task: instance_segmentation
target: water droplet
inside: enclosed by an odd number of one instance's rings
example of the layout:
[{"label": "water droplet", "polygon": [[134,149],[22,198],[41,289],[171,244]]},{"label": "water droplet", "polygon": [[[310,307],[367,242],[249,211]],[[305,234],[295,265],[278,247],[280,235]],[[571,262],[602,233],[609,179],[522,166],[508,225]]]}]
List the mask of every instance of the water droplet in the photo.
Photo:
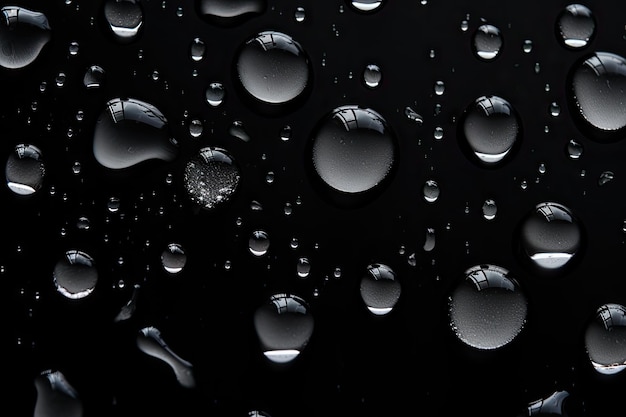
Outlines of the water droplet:
[{"label": "water droplet", "polygon": [[65,256],[56,263],[53,272],[53,279],[57,291],[66,297],[72,299],[81,299],[91,294],[94,290],[98,280],[98,272],[95,266],[93,258],[85,252],[78,250],[70,250],[65,253]]},{"label": "water droplet", "polygon": [[189,133],[191,137],[196,138],[200,137],[202,135],[203,131],[203,124],[201,120],[197,119],[193,119],[189,124]]},{"label": "water droplet", "polygon": [[304,21],[306,17],[306,13],[304,8],[302,7],[297,7],[294,13],[294,17],[297,22],[302,22]]},{"label": "water droplet", "polygon": [[581,4],[570,4],[564,8],[557,18],[556,27],[560,41],[567,47],[575,49],[579,49],[588,45],[595,33],[596,26],[595,19],[590,9]]},{"label": "water droplet", "polygon": [[305,301],[298,296],[284,293],[280,293],[272,296],[268,302],[262,305],[254,313],[254,326],[266,359],[276,363],[288,363],[293,361],[307,345],[314,329],[314,320]]},{"label": "water droplet", "polygon": [[70,55],[73,56],[79,55],[78,54],[80,48],[79,45],[79,43],[75,41],[71,41],[68,50]]},{"label": "water droplet", "polygon": [[424,242],[423,246],[423,250],[427,252],[434,250],[436,243],[436,238],[435,229],[433,228],[427,228]]},{"label": "water droplet", "polygon": [[34,409],[34,417],[53,417],[57,416],[72,417],[83,417],[83,405],[77,391],[68,381],[63,373],[59,371],[47,370],[35,377],[34,382],[36,390],[36,401]]},{"label": "water droplet", "polygon": [[362,278],[360,282],[360,294],[362,299],[369,311],[376,315],[385,315],[391,312],[399,299],[401,292],[401,286],[392,269],[387,265],[375,263],[368,266],[366,273]]},{"label": "water droplet", "polygon": [[575,114],[579,117],[591,134],[592,138],[603,139],[614,137],[621,139],[622,135],[616,133],[626,128],[626,59],[618,55],[605,52],[596,52],[572,68],[570,94],[576,109]]},{"label": "water droplet", "polygon": [[445,85],[443,81],[436,81],[434,88],[434,91],[437,96],[442,96],[445,91]]},{"label": "water droplet", "polygon": [[104,69],[97,65],[92,65],[87,69],[83,78],[83,83],[86,88],[90,89],[99,88],[104,83],[105,73]]},{"label": "water droplet", "polygon": [[291,137],[292,133],[292,129],[290,125],[286,125],[281,129],[280,134],[280,136],[281,140],[285,142],[288,141]]},{"label": "water droplet", "polygon": [[603,171],[600,175],[598,179],[598,186],[602,186],[613,180],[615,174],[611,171]]},{"label": "water droplet", "polygon": [[347,105],[335,109],[321,121],[313,137],[312,142],[311,156],[315,173],[325,184],[338,191],[351,194],[367,192],[376,188],[382,183],[389,178],[396,159],[396,144],[384,118],[380,114],[369,108],[363,108],[353,105]]},{"label": "water droplet", "polygon": [[598,373],[606,375],[612,375],[623,371],[626,367],[626,307],[619,304],[610,303],[600,306],[597,310],[594,318],[588,325],[585,332],[585,347],[590,361],[593,367]]},{"label": "water droplet", "polygon": [[104,18],[115,40],[120,43],[128,43],[137,39],[143,24],[143,10],[138,0],[106,0],[104,7]]},{"label": "water droplet", "polygon": [[461,21],[461,26],[460,24],[461,31],[466,32],[469,28],[469,22],[465,19]]},{"label": "water droplet", "polygon": [[117,197],[110,197],[108,201],[107,202],[107,208],[109,212],[114,213],[119,211],[120,205],[120,199]]},{"label": "water droplet", "polygon": [[42,188],[45,176],[45,166],[42,160],[41,152],[39,148],[33,145],[25,144],[18,144],[8,158],[5,167],[5,175],[8,188],[16,194],[23,195],[30,195],[36,192]]},{"label": "water droplet", "polygon": [[532,50],[533,46],[533,42],[530,40],[524,40],[523,45],[523,52],[528,53],[530,53]]},{"label": "water droplet", "polygon": [[440,193],[440,189],[438,183],[434,180],[427,180],[423,186],[422,191],[424,200],[430,203],[434,203],[439,197]]},{"label": "water droplet", "polygon": [[556,117],[560,115],[560,107],[557,102],[552,102],[550,105],[550,112],[551,116]]},{"label": "water droplet", "polygon": [[368,88],[374,88],[378,87],[381,81],[382,77],[382,73],[378,65],[372,64],[367,64],[363,72],[363,81]]},{"label": "water droplet", "polygon": [[472,159],[485,166],[494,166],[504,161],[509,154],[520,137],[521,125],[515,109],[507,100],[497,96],[482,96],[469,106],[464,113],[461,125],[463,141],[462,146],[468,149]]},{"label": "water droplet", "polygon": [[375,11],[381,7],[384,1],[381,0],[350,0],[350,4],[357,10],[364,12],[371,12]]},{"label": "water droplet", "polygon": [[545,416],[550,415],[567,416],[564,410],[564,405],[570,394],[566,391],[556,391],[548,397],[531,402],[528,406],[528,416]]},{"label": "water droplet", "polygon": [[582,156],[583,152],[583,145],[577,141],[572,139],[573,140],[568,141],[566,148],[567,153],[570,159],[574,159],[574,160],[578,159]]},{"label": "water droplet", "polygon": [[195,62],[199,62],[203,60],[206,52],[206,44],[199,38],[194,38],[190,46],[190,55],[191,59]]},{"label": "water droplet", "polygon": [[483,350],[491,350],[500,348],[510,343],[518,336],[526,322],[527,310],[527,301],[517,281],[509,276],[509,271],[499,266],[493,265],[477,265],[465,271],[465,279],[459,283],[449,298],[449,308],[450,324],[457,337],[468,346]]},{"label": "water droplet", "polygon": [[224,26],[231,26],[239,24],[248,19],[265,12],[267,0],[197,0],[198,14],[211,23]]},{"label": "water droplet", "polygon": [[43,13],[16,6],[7,6],[0,9],[2,16],[2,21],[0,24],[0,66],[11,69],[17,69],[25,67],[35,61],[44,47],[51,40],[51,29],[47,18]]},{"label": "water droplet", "polygon": [[494,59],[498,56],[503,45],[503,39],[500,30],[495,26],[488,24],[484,24],[479,26],[474,34],[472,46],[473,46],[473,50],[476,56],[483,60],[489,61]]},{"label": "water droplet", "polygon": [[308,59],[299,43],[286,34],[273,31],[266,31],[260,33],[246,42],[240,50],[237,58],[236,67],[238,78],[244,90],[256,100],[268,105],[280,105],[290,102],[303,94],[305,90],[310,84],[311,72]]},{"label": "water droplet", "polygon": [[205,98],[208,104],[214,107],[221,105],[224,99],[225,95],[225,90],[222,84],[218,82],[212,82],[208,87],[205,92]]},{"label": "water droplet", "polygon": [[444,133],[443,128],[439,126],[437,126],[434,131],[434,133],[433,135],[435,140],[439,140],[443,139]]},{"label": "water droplet", "polygon": [[180,244],[176,243],[170,243],[165,250],[161,253],[161,263],[165,271],[171,274],[177,274],[181,272],[185,266],[187,261],[187,256],[184,250]]},{"label": "water droplet", "polygon": [[231,125],[229,129],[229,134],[234,137],[244,141],[245,142],[247,142],[251,140],[250,136],[246,130],[242,121],[234,121]]},{"label": "water droplet", "polygon": [[148,355],[161,360],[171,367],[180,385],[186,388],[192,388],[196,385],[193,371],[193,367],[191,363],[183,359],[170,348],[162,337],[160,331],[154,327],[145,327],[138,332],[136,340],[137,346],[141,351]]},{"label": "water droplet", "polygon": [[169,136],[167,120],[159,110],[151,104],[132,98],[126,99],[116,98],[108,102],[105,109],[99,117],[95,130],[93,144],[93,153],[100,164],[111,169],[124,169],[148,160],[155,160],[172,161],[178,155],[178,148]]},{"label": "water droplet", "polygon": [[182,7],[180,5],[178,8],[177,6],[176,15],[178,17],[183,17],[184,15],[184,11]]},{"label": "water droplet", "polygon": [[251,233],[248,243],[248,248],[250,252],[255,256],[259,257],[264,256],[267,252],[270,246],[270,240],[268,235],[265,231],[261,230],[256,230]]},{"label": "water droplet", "polygon": [[248,417],[271,417],[271,415],[270,414],[263,411],[255,410],[248,412]]},{"label": "water droplet", "polygon": [[236,191],[240,180],[240,172],[233,158],[225,149],[214,147],[205,147],[200,150],[198,155],[190,159],[185,168],[184,177],[184,186],[187,193],[193,202],[206,209],[212,209],[228,201]]},{"label": "water droplet", "polygon": [[418,124],[418,125],[422,125],[423,121],[423,120],[422,116],[415,111],[415,110],[408,106],[404,108],[404,112],[405,116],[410,120]]},{"label": "water droplet", "polygon": [[580,252],[582,245],[582,232],[580,224],[569,208],[563,205],[551,202],[539,203],[535,208],[524,220],[521,227],[521,242],[524,253],[534,265],[543,270],[553,270],[562,268],[567,264]]},{"label": "water droplet", "polygon": [[487,220],[491,220],[495,219],[497,212],[497,207],[496,202],[492,199],[488,199],[484,201],[482,208],[483,217]]},{"label": "water droplet", "polygon": [[300,257],[297,262],[296,269],[298,277],[302,278],[306,278],[309,276],[311,268],[310,262],[308,258],[304,257]]}]

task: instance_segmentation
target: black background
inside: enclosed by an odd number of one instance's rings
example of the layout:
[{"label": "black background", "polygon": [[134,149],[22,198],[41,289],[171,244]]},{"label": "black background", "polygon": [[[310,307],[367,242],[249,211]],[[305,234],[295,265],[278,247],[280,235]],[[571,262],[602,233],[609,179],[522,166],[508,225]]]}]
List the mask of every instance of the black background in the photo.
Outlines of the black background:
[{"label": "black background", "polygon": [[[582,133],[567,102],[567,75],[574,64],[595,50],[625,55],[624,5],[608,0],[589,3],[598,26],[590,45],[578,52],[564,48],[555,34],[555,21],[567,2],[429,1],[388,1],[375,13],[360,13],[343,1],[269,1],[266,11],[228,28],[201,19],[191,2],[142,0],[145,23],[139,39],[129,44],[116,43],[101,20],[102,1],[19,1],[15,4],[47,14],[53,37],[34,63],[20,70],[0,70],[3,97],[0,103],[0,147],[4,161],[19,142],[39,146],[46,166],[45,187],[33,196],[16,196],[5,186],[0,192],[3,209],[0,261],[3,302],[2,344],[9,376],[2,394],[17,415],[32,415],[37,397],[33,379],[46,369],[60,370],[80,395],[85,416],[151,414],[241,416],[254,409],[280,416],[450,415],[455,412],[507,416],[525,412],[528,403],[567,389],[569,414],[596,416],[623,409],[624,375],[602,376],[591,368],[584,349],[584,328],[602,303],[626,303],[623,257],[626,205],[623,199],[625,142],[600,143]],[[319,120],[336,107],[350,103],[369,107],[384,115],[399,145],[395,175],[381,193],[357,208],[336,207],[317,191],[307,169],[307,143]],[[479,352],[462,345],[449,328],[446,299],[467,268],[480,263],[500,264],[518,279],[528,299],[528,321],[517,339],[497,352]],[[302,45],[312,64],[312,87],[305,101],[276,115],[263,115],[237,89],[233,68],[237,48],[264,29],[286,32]],[[110,171],[97,163],[91,149],[95,123],[108,99],[129,96],[154,104],[167,118],[181,151],[174,162],[148,161],[128,170]],[[555,201],[570,207],[584,228],[585,244],[573,267],[549,278],[530,270],[518,255],[516,231],[523,218],[542,201]],[[458,120],[468,105],[483,94],[504,96],[520,114],[523,136],[515,155],[501,167],[487,170],[471,161],[457,143]],[[252,314],[272,293],[293,292],[308,301],[316,326],[308,346],[293,363],[279,367],[265,360],[254,331]],[[182,181],[185,162],[205,145],[227,148],[241,168],[241,185],[231,202],[213,213],[198,209],[186,196]],[[96,292],[83,300],[68,300],[55,291],[51,270],[67,250],[77,248],[93,255],[100,275]],[[359,281],[369,263],[391,265],[402,285],[402,295],[391,315],[372,317],[359,297]],[[168,365],[137,350],[135,340],[138,329],[155,325],[172,350],[195,366],[197,388],[181,388]],[[504,42],[499,58],[487,63],[473,56],[470,37],[483,20],[501,29]],[[189,259],[181,275],[169,276],[160,265],[160,255],[170,241],[182,244]],[[247,251],[248,237],[254,229],[265,229],[272,241],[268,255],[257,259]],[[136,313],[130,320],[115,323],[112,319],[131,296],[133,284],[141,284]],[[83,73],[92,64],[105,68],[106,81],[100,89],[88,90],[82,84]],[[215,109],[204,102],[204,90],[214,81],[224,83],[227,99]],[[383,79],[377,90],[364,87],[361,71],[371,62],[382,68]],[[421,189],[427,179],[437,180],[442,194],[432,205],[422,200]],[[207,56],[198,64],[189,58],[189,46],[196,36],[207,44]],[[494,221],[482,219],[481,206],[488,197],[495,200],[499,211]],[[296,262],[301,255],[311,259],[311,275],[305,280],[296,277]],[[228,134],[232,122],[241,121],[252,140],[245,142]],[[571,160],[564,149],[571,138],[584,145],[581,159]],[[436,245],[432,253],[422,250],[427,228],[435,228]],[[203,121],[203,136],[192,139],[187,126],[194,117]],[[425,118],[421,126],[405,118],[404,108],[409,105]],[[120,211],[110,214],[106,203],[113,195],[121,200]],[[283,142],[278,135],[285,124],[292,127],[292,139]],[[601,187],[597,178],[607,169],[616,177]],[[307,10],[303,23],[293,19],[297,5]],[[81,215],[90,219],[89,231],[75,227]],[[561,105],[561,115],[552,118],[549,108],[552,101]],[[437,80],[445,82],[445,94],[436,96],[433,89]],[[68,76],[62,89],[54,85],[59,71]],[[81,45],[77,56],[68,55],[72,40]],[[445,130],[442,141],[432,138],[437,126]],[[530,54],[521,48],[527,38],[534,43]],[[260,212],[250,209],[254,199],[264,207]],[[469,17],[469,30],[461,31],[461,21]],[[276,177],[270,185],[264,179],[270,170]],[[292,203],[293,213],[285,216],[284,204]],[[78,175],[71,171],[76,161],[83,167]],[[407,261],[414,252],[416,265]],[[543,162],[547,173],[537,172]]]}]

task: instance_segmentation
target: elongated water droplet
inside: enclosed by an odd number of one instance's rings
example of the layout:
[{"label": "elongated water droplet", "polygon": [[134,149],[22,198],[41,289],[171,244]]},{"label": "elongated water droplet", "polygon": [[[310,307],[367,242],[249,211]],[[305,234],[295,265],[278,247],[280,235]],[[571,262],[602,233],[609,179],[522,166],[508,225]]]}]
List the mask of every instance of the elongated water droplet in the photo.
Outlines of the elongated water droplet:
[{"label": "elongated water droplet", "polygon": [[73,299],[81,299],[86,297],[91,294],[94,290],[98,281],[98,273],[93,258],[85,252],[78,250],[68,250],[65,254],[56,264],[53,271],[53,276],[54,284],[58,292],[68,298]]},{"label": "elongated water droplet", "polygon": [[433,250],[434,250],[436,243],[436,238],[435,229],[433,228],[427,228],[426,230],[426,234],[423,247],[423,250],[429,252]]},{"label": "elongated water droplet", "polygon": [[586,47],[594,36],[596,28],[595,18],[589,8],[581,4],[570,4],[564,8],[557,18],[556,28],[559,39],[565,47],[574,49],[578,49]]},{"label": "elongated water droplet", "polygon": [[171,274],[177,274],[181,272],[185,266],[187,261],[187,257],[183,248],[180,244],[176,243],[170,243],[165,250],[161,253],[161,262],[163,267],[165,271]]},{"label": "elongated water droplet", "polygon": [[302,7],[297,7],[294,13],[294,17],[297,22],[299,22],[299,23],[304,21],[306,17],[306,12],[304,8]]},{"label": "elongated water droplet", "polygon": [[64,374],[60,371],[47,370],[35,377],[34,382],[37,396],[34,411],[34,417],[82,417],[84,411],[82,402],[75,388],[69,383]]},{"label": "elongated water droplet", "polygon": [[107,0],[104,4],[104,18],[115,40],[120,43],[128,43],[137,39],[142,28],[144,18],[142,6],[138,0]]},{"label": "elongated water droplet", "polygon": [[254,326],[266,359],[276,363],[287,363],[293,361],[307,345],[314,329],[314,320],[305,301],[298,296],[285,293],[280,293],[272,296],[268,302],[262,305],[254,313]]},{"label": "elongated water droplet", "polygon": [[495,26],[487,24],[480,25],[474,33],[472,47],[473,45],[473,50],[476,56],[483,60],[489,61],[494,59],[498,56],[503,45],[502,35],[499,29]]},{"label": "elongated water droplet", "polygon": [[44,47],[51,40],[51,29],[46,15],[40,12],[27,9],[22,7],[12,6],[7,6],[0,9],[1,16],[0,27],[0,66],[11,69],[18,69],[27,66],[36,60]]},{"label": "elongated water droplet", "polygon": [[6,162],[5,173],[8,188],[16,194],[23,195],[30,195],[36,192],[42,188],[45,176],[45,166],[42,160],[41,152],[39,148],[33,145],[25,144],[20,144],[15,147],[14,152],[10,154]]},{"label": "elongated water droplet", "polygon": [[270,240],[268,235],[265,231],[261,230],[254,230],[249,238],[248,247],[249,251],[255,256],[259,257],[266,254],[270,246]]},{"label": "elongated water droplet", "polygon": [[423,123],[423,117],[419,114],[413,109],[408,106],[404,108],[404,113],[407,118],[408,119],[418,124],[418,125],[422,125]]},{"label": "elongated water droplet", "polygon": [[400,298],[401,292],[401,285],[392,269],[388,266],[383,264],[376,263],[368,266],[366,273],[362,278],[360,282],[360,294],[362,299],[369,311],[376,315],[385,315],[391,312]]},{"label": "elongated water droplet", "polygon": [[438,183],[434,180],[427,180],[424,184],[422,188],[423,197],[426,202],[433,203],[439,198],[440,193],[440,189]]},{"label": "elongated water droplet", "polygon": [[477,349],[486,350],[498,349],[508,344],[518,336],[526,322],[527,310],[527,301],[517,281],[509,276],[509,271],[499,266],[493,265],[477,265],[465,271],[465,278],[454,290],[449,300],[449,306],[450,324],[457,337],[466,344]]},{"label": "elongated water droplet", "polygon": [[607,375],[612,375],[623,371],[626,367],[626,309],[623,305],[612,303],[601,305],[597,310],[594,318],[588,325],[585,334],[585,347],[590,361],[594,369],[599,373]]},{"label": "elongated water droplet", "polygon": [[190,55],[191,59],[195,62],[199,62],[203,60],[206,52],[206,44],[199,38],[194,38],[190,46]]},{"label": "elongated water droplet", "polygon": [[116,98],[108,102],[105,109],[99,117],[95,130],[93,144],[93,153],[100,164],[111,169],[121,169],[128,168],[147,160],[155,160],[172,161],[178,154],[178,147],[170,137],[166,118],[157,108],[150,104],[133,98],[126,99]]}]

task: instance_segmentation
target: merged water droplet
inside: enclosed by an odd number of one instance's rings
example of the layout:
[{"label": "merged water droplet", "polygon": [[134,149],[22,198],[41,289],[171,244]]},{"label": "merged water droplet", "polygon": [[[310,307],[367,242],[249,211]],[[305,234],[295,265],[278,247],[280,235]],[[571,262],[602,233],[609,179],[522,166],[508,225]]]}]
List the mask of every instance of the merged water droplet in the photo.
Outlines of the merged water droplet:
[{"label": "merged water droplet", "polygon": [[295,295],[284,293],[272,295],[268,303],[261,305],[254,313],[254,326],[266,359],[276,363],[287,363],[293,361],[307,345],[314,329],[314,320],[305,301],[301,298]]},{"label": "merged water droplet", "polygon": [[180,244],[176,243],[170,243],[165,250],[161,253],[161,263],[165,271],[171,274],[177,274],[181,272],[184,268],[186,264],[187,260],[187,256],[183,248]]},{"label": "merged water droplet", "polygon": [[465,278],[454,290],[449,299],[449,310],[450,324],[457,337],[463,342],[471,347],[483,350],[491,350],[501,348],[514,340],[524,327],[527,315],[527,301],[517,281],[509,275],[509,271],[502,267],[494,265],[477,265],[465,271]]},{"label": "merged water droplet", "polygon": [[623,305],[612,303],[601,305],[597,310],[594,318],[588,325],[585,332],[585,347],[590,361],[595,370],[599,373],[607,375],[612,375],[623,371],[626,367],[626,309]]},{"label": "merged water droplet", "polygon": [[144,16],[142,7],[139,0],[105,0],[103,12],[106,23],[115,40],[120,43],[130,43],[138,38],[143,25]]},{"label": "merged water droplet", "polygon": [[1,16],[0,27],[0,66],[10,69],[17,69],[25,67],[35,61],[44,47],[51,40],[51,29],[46,15],[40,12],[16,6],[6,6],[0,9]]},{"label": "merged water droplet", "polygon": [[240,181],[240,171],[233,158],[225,149],[214,147],[205,147],[200,150],[198,155],[190,159],[185,166],[184,177],[184,186],[187,193],[191,200],[198,205],[206,209],[213,209],[230,200],[237,189]]},{"label": "merged water droplet", "polygon": [[382,6],[383,2],[382,0],[349,0],[350,5],[357,10],[364,12],[372,12],[378,10]]},{"label": "merged water droplet", "polygon": [[70,299],[82,299],[91,294],[94,290],[98,281],[98,273],[93,258],[85,252],[78,250],[68,250],[65,254],[56,264],[53,271],[53,276],[54,284],[58,292]]},{"label": "merged water droplet", "polygon": [[60,371],[46,370],[34,378],[34,383],[37,395],[34,411],[34,417],[83,417],[83,405],[77,391],[68,381],[64,374]]},{"label": "merged water droplet", "polygon": [[166,118],[157,108],[150,104],[133,98],[116,98],[108,102],[105,109],[99,117],[95,128],[93,144],[93,152],[96,159],[103,166],[112,169],[121,169],[128,168],[148,160],[172,161],[178,154],[178,147],[174,140],[170,138]]},{"label": "merged water droplet", "polygon": [[477,57],[483,60],[490,61],[494,59],[498,56],[503,45],[503,40],[501,32],[498,27],[488,24],[484,24],[479,26],[473,35],[472,42],[473,51]]},{"label": "merged water droplet", "polygon": [[256,230],[251,233],[248,243],[248,248],[250,252],[255,256],[259,257],[265,255],[269,249],[270,243],[269,235],[265,231],[261,230]]},{"label": "merged water droplet", "polygon": [[522,222],[520,233],[521,244],[525,255],[536,266],[543,270],[554,270],[562,268],[572,260],[581,250],[583,237],[581,226],[569,208],[561,204],[550,202],[545,202],[537,205],[533,211]]},{"label": "merged water droplet", "polygon": [[347,105],[335,109],[320,122],[312,138],[311,157],[314,173],[327,186],[336,191],[351,194],[364,193],[378,188],[390,178],[396,161],[396,148],[395,139],[388,127],[385,119],[378,113],[372,109],[359,107],[355,105]]},{"label": "merged water droplet", "polygon": [[575,65],[570,73],[570,90],[571,100],[576,110],[572,112],[577,115],[584,127],[593,139],[601,140],[608,139],[621,139],[623,130],[626,126],[626,59],[622,56],[606,52],[596,52]]},{"label": "merged water droplet", "polygon": [[200,16],[211,23],[226,26],[230,26],[239,24],[248,19],[265,12],[267,0],[196,0],[197,9]]},{"label": "merged water droplet", "polygon": [[273,31],[266,31],[258,34],[243,45],[236,58],[236,72],[244,91],[256,101],[266,105],[283,105],[301,96],[310,84],[312,75],[308,59],[300,44],[284,33]]},{"label": "merged water droplet", "polygon": [[41,152],[39,148],[33,145],[27,144],[18,144],[15,148],[13,153],[10,154],[6,162],[5,173],[8,188],[16,194],[23,195],[30,195],[36,192],[42,188],[45,176],[45,166],[42,160]]},{"label": "merged water droplet", "polygon": [[557,18],[556,25],[557,36],[564,46],[574,49],[578,49],[586,47],[595,35],[596,25],[595,19],[590,9],[582,4],[570,4],[563,9]]},{"label": "merged water droplet", "polygon": [[171,367],[180,385],[186,388],[193,388],[196,384],[193,369],[193,365],[179,356],[170,348],[162,337],[160,331],[156,328],[151,326],[141,329],[138,333],[136,342],[139,349],[147,355],[160,359]]},{"label": "merged water droplet", "polygon": [[511,152],[520,139],[521,124],[517,113],[511,104],[505,99],[498,96],[481,96],[466,109],[460,124],[462,130],[461,139],[461,147],[468,151],[471,159],[478,162],[483,166],[495,166],[503,162]]},{"label": "merged water droplet", "polygon": [[362,278],[360,282],[360,294],[363,301],[370,312],[376,315],[385,315],[391,312],[400,298],[401,292],[401,284],[396,278],[394,271],[388,266],[383,264],[376,263],[368,265],[366,273]]}]

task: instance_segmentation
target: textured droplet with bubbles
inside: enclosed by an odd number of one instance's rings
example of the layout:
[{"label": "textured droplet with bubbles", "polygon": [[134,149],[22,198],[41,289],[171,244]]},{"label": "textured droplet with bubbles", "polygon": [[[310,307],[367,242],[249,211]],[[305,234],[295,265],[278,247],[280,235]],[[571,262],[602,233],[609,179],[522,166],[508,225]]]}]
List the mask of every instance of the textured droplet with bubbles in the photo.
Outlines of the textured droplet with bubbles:
[{"label": "textured droplet with bubbles", "polygon": [[251,233],[248,243],[248,248],[251,254],[257,257],[260,257],[264,255],[268,252],[270,246],[270,242],[269,235],[263,230],[256,230]]},{"label": "textured droplet with bubbles", "polygon": [[596,22],[592,12],[587,6],[580,4],[569,4],[561,11],[557,18],[556,25],[557,36],[563,45],[569,48],[578,49],[586,47],[590,42],[594,36],[596,31]]},{"label": "textured droplet with bubbles", "polygon": [[509,101],[499,96],[481,96],[472,103],[465,111],[462,117],[460,138],[462,147],[470,154],[470,158],[483,166],[497,166],[508,158],[520,140],[521,134],[521,123],[516,111]]},{"label": "textured droplet with bubbles", "polygon": [[44,13],[16,6],[7,6],[0,8],[0,66],[10,69],[17,69],[25,67],[34,62],[38,57],[43,49],[50,41],[52,37],[51,30],[47,17]]},{"label": "textured droplet with bubbles", "polygon": [[181,272],[184,268],[186,264],[187,260],[187,256],[181,244],[175,243],[169,243],[166,248],[161,254],[161,263],[165,271],[171,274],[177,274]]},{"label": "textured droplet with bubbles", "polygon": [[511,277],[508,270],[500,266],[490,264],[473,266],[465,271],[465,277],[456,287],[449,298],[449,311],[450,325],[459,340],[471,347],[482,350],[488,350],[499,349],[512,342],[522,330],[525,325],[527,316],[527,299],[516,279]]},{"label": "textured droplet with bubbles", "polygon": [[84,86],[88,89],[96,89],[102,86],[104,82],[105,76],[105,72],[103,68],[97,65],[91,65],[85,72],[83,78],[83,82]]},{"label": "textured droplet with bubbles", "polygon": [[54,267],[53,274],[53,278],[54,284],[58,292],[69,299],[82,299],[88,296],[94,291],[97,284],[99,275],[93,258],[85,252],[80,250],[68,250],[61,259],[59,259]]},{"label": "textured droplet with bubbles", "polygon": [[184,174],[184,186],[188,195],[193,202],[201,207],[211,210],[229,201],[238,188],[240,180],[240,171],[234,159],[227,150],[217,147],[206,147],[201,149],[198,154],[190,159],[186,164]]},{"label": "textured droplet with bubbles", "polygon": [[620,304],[612,303],[607,303],[598,308],[593,319],[588,324],[585,333],[585,347],[592,366],[599,374],[611,375],[619,373],[626,369],[626,307]]},{"label": "textured droplet with bubbles", "polygon": [[626,58],[616,54],[607,52],[596,52],[586,57],[573,66],[570,75],[569,88],[570,100],[574,108],[573,112],[591,139],[602,140],[617,140],[622,138],[626,125]]},{"label": "textured droplet with bubbles", "polygon": [[360,285],[360,294],[363,301],[369,311],[375,315],[381,316],[388,314],[393,310],[399,299],[401,294],[401,284],[397,279],[394,271],[388,265],[377,263],[368,265],[365,275],[361,278]]},{"label": "textured droplet with bubbles", "polygon": [[45,165],[42,159],[42,154],[39,148],[30,144],[18,144],[8,158],[6,162],[5,171],[5,176],[8,188],[16,194],[21,195],[30,195],[35,193],[41,189],[43,185],[45,177]]},{"label": "textured droplet with bubbles", "polygon": [[347,105],[335,109],[321,120],[311,140],[311,159],[314,176],[323,183],[324,187],[341,194],[353,195],[373,192],[381,188],[390,178],[396,163],[397,155],[395,138],[382,115],[371,109],[352,105]]},{"label": "textured droplet with bubbles", "polygon": [[308,58],[300,44],[287,34],[275,31],[264,31],[245,42],[238,52],[236,59],[236,71],[237,77],[246,95],[252,98],[254,104],[260,103],[269,106],[281,106],[303,97],[311,83],[312,73]]},{"label": "textured droplet with bubbles", "polygon": [[583,243],[583,237],[582,228],[580,223],[569,208],[561,204],[552,202],[544,202],[537,205],[532,212],[522,220],[520,232],[520,240],[524,255],[533,265],[544,271],[557,270],[561,269],[580,253]]},{"label": "textured droplet with bubbles", "polygon": [[262,348],[265,357],[274,363],[289,363],[296,359],[307,345],[312,335],[314,328],[314,319],[305,300],[298,296],[286,293],[279,293],[270,297],[269,301],[261,305],[254,313],[254,327]]},{"label": "textured droplet with bubbles", "polygon": [[34,384],[36,391],[36,399],[33,417],[82,417],[84,412],[84,407],[81,399],[77,391],[74,386],[70,384],[66,377],[61,371],[50,369],[42,372],[34,378]]},{"label": "textured droplet with bubbles", "polygon": [[484,24],[479,26],[474,33],[472,40],[472,47],[475,55],[482,60],[489,61],[493,60],[499,56],[503,43],[503,38],[500,29],[494,25]]},{"label": "textured droplet with bubbles", "polygon": [[355,9],[362,12],[372,12],[378,10],[383,4],[383,0],[349,0],[350,5]]},{"label": "textured droplet with bubbles", "polygon": [[174,160],[178,154],[178,146],[174,140],[170,138],[167,119],[156,107],[146,102],[132,98],[116,98],[107,103],[105,109],[99,117],[95,129],[93,143],[93,152],[96,159],[102,166],[112,169],[123,169],[128,168],[148,160],[160,160],[168,162]]},{"label": "textured droplet with bubbles", "polygon": [[138,39],[142,29],[144,21],[144,15],[142,6],[138,0],[105,0],[103,11],[105,21],[110,32],[115,40],[120,43],[129,43]]},{"label": "textured droplet with bubbles", "polygon": [[239,24],[255,16],[262,14],[265,10],[267,6],[267,0],[196,0],[196,7],[198,14],[210,23],[223,26],[231,26]]}]

